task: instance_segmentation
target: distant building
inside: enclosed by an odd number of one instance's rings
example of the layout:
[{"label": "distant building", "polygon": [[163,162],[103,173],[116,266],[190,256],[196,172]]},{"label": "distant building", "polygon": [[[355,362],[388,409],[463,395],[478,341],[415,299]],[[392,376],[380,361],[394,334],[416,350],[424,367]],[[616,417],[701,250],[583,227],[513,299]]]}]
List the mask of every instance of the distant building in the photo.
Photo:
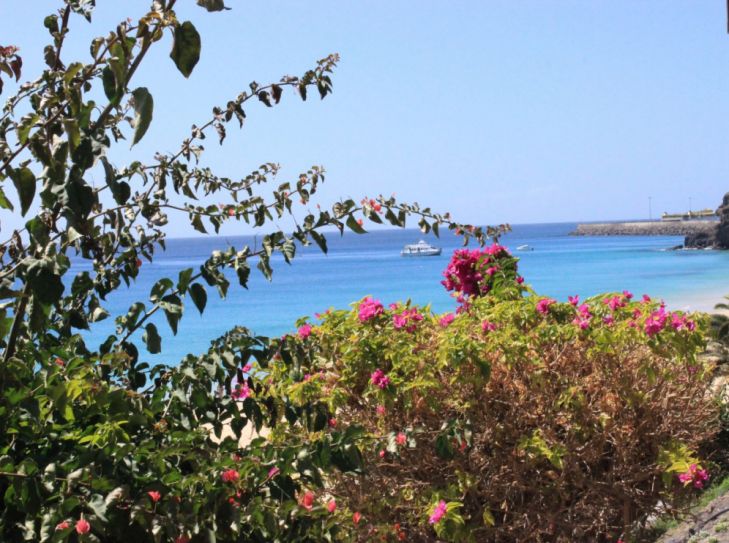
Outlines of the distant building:
[{"label": "distant building", "polygon": [[661,216],[661,220],[665,222],[674,222],[690,220],[714,220],[718,218],[716,211],[708,208],[697,211],[689,211],[685,213],[671,214],[664,212]]}]

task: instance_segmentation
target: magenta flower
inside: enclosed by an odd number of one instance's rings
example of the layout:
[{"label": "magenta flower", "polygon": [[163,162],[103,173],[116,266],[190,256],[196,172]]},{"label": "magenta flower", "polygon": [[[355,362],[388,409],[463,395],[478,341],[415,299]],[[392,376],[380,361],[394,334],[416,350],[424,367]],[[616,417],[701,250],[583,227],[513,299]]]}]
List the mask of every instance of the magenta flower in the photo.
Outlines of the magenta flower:
[{"label": "magenta flower", "polygon": [[603,317],[603,322],[608,326],[613,324],[614,322],[614,318],[612,315],[608,315],[608,316]]},{"label": "magenta flower", "polygon": [[614,311],[619,308],[624,307],[625,303],[621,298],[621,297],[617,295],[603,301],[610,307],[610,309]]},{"label": "magenta flower", "polygon": [[447,506],[445,500],[440,500],[429,519],[429,523],[433,525],[438,523],[445,515],[447,511]]},{"label": "magenta flower", "polygon": [[590,320],[589,318],[579,317],[575,317],[572,322],[573,324],[577,325],[580,329],[585,330],[590,327]]},{"label": "magenta flower", "polygon": [[541,300],[537,303],[536,308],[537,312],[543,314],[547,314],[549,311],[549,307],[557,302],[554,299],[546,298]]},{"label": "magenta flower", "polygon": [[496,325],[488,320],[484,320],[481,324],[481,327],[482,331],[487,332],[487,333],[495,330],[496,329]]},{"label": "magenta flower", "polygon": [[576,306],[579,304],[579,295],[574,295],[576,296],[568,296],[568,300],[571,305]]},{"label": "magenta flower", "polygon": [[658,310],[654,311],[646,320],[645,325],[645,331],[648,336],[651,337],[659,333],[665,326],[668,317],[663,306],[661,306]]},{"label": "magenta flower", "polygon": [[247,382],[243,382],[242,384],[239,383],[236,388],[236,389],[231,392],[231,397],[236,400],[244,400],[250,396],[251,390]]},{"label": "magenta flower", "polygon": [[268,475],[268,479],[271,479],[280,473],[280,469],[278,467],[274,466],[269,470]]},{"label": "magenta flower", "polygon": [[402,313],[393,315],[393,324],[395,329],[405,329],[407,332],[412,333],[416,331],[417,323],[423,320],[423,316],[418,312],[417,308],[412,308],[403,310]]},{"label": "magenta flower", "polygon": [[312,326],[307,323],[298,328],[297,335],[303,340],[307,338],[311,335],[312,330]]},{"label": "magenta flower", "polygon": [[702,489],[709,478],[708,470],[701,469],[695,464],[691,464],[688,471],[678,475],[679,481],[686,486],[693,484],[694,487],[698,489]]},{"label": "magenta flower", "polygon": [[628,300],[630,300],[633,298],[633,294],[629,291],[628,290],[624,290],[623,293],[624,297]]},{"label": "magenta flower", "polygon": [[498,266],[492,266],[488,268],[487,267],[486,274],[490,277],[492,277],[498,270],[499,269]]},{"label": "magenta flower", "polygon": [[524,278],[522,276],[518,276],[516,279],[517,284],[521,284],[520,285],[524,283]]},{"label": "magenta flower", "polygon": [[455,319],[455,315],[452,313],[447,313],[441,317],[439,321],[439,325],[444,328],[448,327]]},{"label": "magenta flower", "polygon": [[581,304],[577,309],[578,312],[581,318],[585,319],[589,319],[592,315],[589,306],[586,304]]},{"label": "magenta flower", "polygon": [[252,367],[252,366],[249,362],[242,367],[242,371],[245,373],[249,373],[251,371]]},{"label": "magenta flower", "polygon": [[381,302],[370,297],[366,297],[360,304],[358,310],[358,319],[363,323],[382,314],[384,309]]},{"label": "magenta flower", "polygon": [[644,303],[648,303],[651,301],[651,297],[649,295],[645,294],[642,295],[642,300]]},{"label": "magenta flower", "polygon": [[379,367],[376,371],[371,374],[371,383],[376,386],[383,390],[387,388],[390,384],[390,379]]}]

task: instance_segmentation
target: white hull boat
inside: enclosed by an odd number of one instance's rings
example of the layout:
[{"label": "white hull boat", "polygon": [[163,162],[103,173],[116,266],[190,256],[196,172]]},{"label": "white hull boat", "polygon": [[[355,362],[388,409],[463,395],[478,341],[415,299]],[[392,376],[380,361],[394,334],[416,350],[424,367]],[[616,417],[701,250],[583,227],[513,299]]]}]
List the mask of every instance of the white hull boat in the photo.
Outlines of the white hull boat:
[{"label": "white hull boat", "polygon": [[401,256],[413,257],[418,256],[437,256],[441,254],[441,248],[435,247],[422,240],[415,244],[405,245],[401,252]]}]

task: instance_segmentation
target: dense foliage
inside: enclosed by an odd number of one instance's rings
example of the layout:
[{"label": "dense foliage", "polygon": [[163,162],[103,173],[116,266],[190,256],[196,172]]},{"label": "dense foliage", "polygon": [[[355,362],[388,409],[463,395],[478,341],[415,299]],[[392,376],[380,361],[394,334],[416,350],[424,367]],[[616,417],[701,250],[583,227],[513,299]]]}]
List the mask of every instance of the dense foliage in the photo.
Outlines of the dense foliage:
[{"label": "dense foliage", "polygon": [[[214,343],[208,353],[171,365],[149,365],[140,346],[152,354],[162,351],[162,336],[152,317],[163,313],[173,334],[189,301],[202,314],[211,288],[224,298],[233,280],[246,287],[252,263],[269,279],[274,252],[291,262],[298,246],[314,243],[326,252],[325,227],[364,233],[363,220],[402,226],[409,215],[418,215],[421,229],[437,231],[440,224],[480,239],[498,231],[457,224],[427,209],[380,197],[342,201],[310,211],[311,200],[325,176],[318,166],[262,192],[280,173],[280,165],[271,162],[235,179],[218,175],[204,163],[203,140],[213,132],[221,145],[231,124],[241,127],[254,108],[275,107],[288,91],[305,100],[313,93],[325,99],[332,91],[331,75],[339,56],[329,55],[299,77],[287,76],[267,86],[254,82],[224,105],[213,107],[209,120],[197,123],[175,151],[143,157],[119,168],[107,157],[113,145],[134,146],[145,137],[155,110],[154,89],[133,85],[135,75],[151,48],[166,45],[181,76],[188,77],[199,61],[202,39],[192,21],[178,21],[173,0],[155,0],[139,19],[127,18],[91,42],[88,59],[66,60],[63,46],[74,24],[92,20],[94,0],[63,0],[60,11],[42,20],[51,40],[43,53],[47,67],[38,78],[17,87],[0,113],[0,210],[28,217],[24,228],[9,232],[0,246],[0,493],[0,541],[319,541],[335,537],[343,530],[325,509],[311,507],[305,490],[321,485],[323,468],[360,469],[359,456],[351,433],[322,435],[314,439],[271,443],[263,439],[242,440],[245,431],[295,422],[317,428],[322,414],[315,408],[270,401],[247,374],[248,363],[264,369],[271,354],[268,342],[239,327]],[[243,221],[260,231],[273,221],[293,216],[294,231],[262,231],[260,247],[230,247],[213,253],[198,269],[186,268],[173,278],[162,278],[151,288],[148,299],[132,304],[126,314],[115,315],[116,332],[99,345],[89,344],[82,332],[111,317],[105,306],[108,296],[136,279],[139,269],[165,244],[165,227],[174,212],[200,232],[217,231],[224,222]],[[6,93],[22,75],[21,51],[10,45],[0,47],[0,73]],[[223,0],[197,0],[206,11],[224,12]]]},{"label": "dense foliage", "polygon": [[[480,541],[617,541],[659,507],[669,513],[709,479],[708,471],[696,458],[700,448],[717,430],[717,406],[709,391],[711,373],[697,357],[705,346],[701,331],[707,324],[699,317],[671,311],[646,297],[636,302],[630,292],[598,296],[581,302],[577,296],[563,303],[534,294],[516,273],[516,260],[503,248],[496,244],[481,251],[457,251],[446,270],[444,284],[462,303],[458,314],[433,315],[429,309],[396,302],[388,307],[368,296],[349,311],[328,311],[318,324],[302,323],[297,333],[283,340],[284,351],[267,378],[279,397],[302,407],[320,404],[330,415],[329,425],[314,431],[303,426],[294,436],[314,440],[354,426],[365,464],[361,473],[335,472],[328,477],[328,495],[335,498],[345,520],[354,512],[361,516],[358,539]],[[292,436],[274,432],[273,440],[283,443]]]}]

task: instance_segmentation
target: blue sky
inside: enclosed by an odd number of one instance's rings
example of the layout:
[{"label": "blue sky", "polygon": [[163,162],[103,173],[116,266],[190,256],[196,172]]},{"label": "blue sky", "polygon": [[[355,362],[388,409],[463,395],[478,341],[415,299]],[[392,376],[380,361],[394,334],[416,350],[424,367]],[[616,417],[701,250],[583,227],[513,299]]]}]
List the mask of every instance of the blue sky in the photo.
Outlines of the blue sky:
[{"label": "blue sky", "polygon": [[[181,77],[169,59],[170,37],[153,53],[131,86],[147,86],[155,98],[154,121],[144,140],[131,153],[117,151],[111,156],[119,166],[130,157],[150,162],[155,150],[174,151],[192,124],[207,121],[212,105],[225,103],[254,79],[262,83],[287,74],[300,74],[330,52],[339,52],[343,60],[334,77],[334,95],[321,102],[316,98],[303,103],[290,94],[272,111],[256,104],[248,108],[248,122],[241,133],[230,127],[228,140],[221,149],[210,136],[204,162],[226,176],[243,175],[265,161],[281,162],[283,182],[313,164],[323,164],[328,172],[321,202],[380,193],[450,211],[460,220],[483,224],[647,218],[650,196],[654,214],[688,208],[716,207],[729,186],[729,46],[723,1],[526,1],[306,1],[228,2],[233,11],[210,14],[195,6],[193,0],[179,0],[178,17],[194,21],[203,38],[202,59],[188,81]],[[0,44],[18,44],[25,61],[24,80],[42,70],[42,49],[47,41],[41,18],[59,4],[50,0],[0,3]],[[147,0],[99,1],[92,26],[76,16],[64,59],[88,59],[88,41],[128,16],[139,17],[148,5]],[[172,221],[172,235],[193,234],[182,221]],[[229,226],[224,233],[248,233],[241,225]],[[0,214],[3,230],[13,221]],[[7,84],[3,99],[14,88]]]}]

